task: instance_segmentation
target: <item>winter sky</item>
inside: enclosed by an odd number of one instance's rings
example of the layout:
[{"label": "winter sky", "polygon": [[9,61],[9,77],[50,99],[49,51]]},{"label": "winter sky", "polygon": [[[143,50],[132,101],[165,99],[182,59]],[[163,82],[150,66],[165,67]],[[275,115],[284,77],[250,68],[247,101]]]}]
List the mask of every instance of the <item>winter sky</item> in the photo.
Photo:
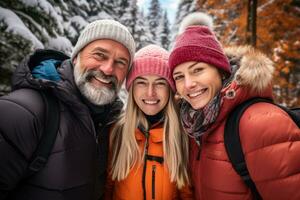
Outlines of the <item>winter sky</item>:
[{"label": "winter sky", "polygon": [[[175,19],[175,16],[177,7],[180,0],[159,0],[161,4],[162,8],[167,10],[170,22],[170,23],[174,24],[173,23]],[[149,4],[151,0],[138,0],[138,4],[142,9],[143,7],[144,12],[148,12],[147,11],[149,7]]]}]

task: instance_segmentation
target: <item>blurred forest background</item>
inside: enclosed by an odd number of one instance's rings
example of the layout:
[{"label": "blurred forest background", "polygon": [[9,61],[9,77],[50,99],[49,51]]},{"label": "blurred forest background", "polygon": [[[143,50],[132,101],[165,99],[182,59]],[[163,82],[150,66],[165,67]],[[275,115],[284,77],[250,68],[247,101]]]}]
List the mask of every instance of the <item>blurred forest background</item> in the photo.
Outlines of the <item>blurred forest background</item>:
[{"label": "blurred forest background", "polygon": [[69,54],[78,37],[81,30],[90,22],[97,19],[116,19],[128,27],[134,36],[138,49],[150,43],[155,43],[167,49],[171,49],[181,20],[188,14],[194,11],[201,11],[213,15],[216,33],[224,46],[248,44],[254,46],[265,53],[275,62],[276,70],[274,81],[274,95],[277,102],[290,107],[300,106],[300,0],[179,0],[176,12],[175,19],[170,20],[175,22],[171,24],[167,12],[171,12],[163,9],[159,0],[150,0],[147,10],[139,8],[137,0],[18,0],[0,0],[0,96],[10,91],[10,78],[17,64],[28,54],[38,48],[47,48],[56,49]]}]

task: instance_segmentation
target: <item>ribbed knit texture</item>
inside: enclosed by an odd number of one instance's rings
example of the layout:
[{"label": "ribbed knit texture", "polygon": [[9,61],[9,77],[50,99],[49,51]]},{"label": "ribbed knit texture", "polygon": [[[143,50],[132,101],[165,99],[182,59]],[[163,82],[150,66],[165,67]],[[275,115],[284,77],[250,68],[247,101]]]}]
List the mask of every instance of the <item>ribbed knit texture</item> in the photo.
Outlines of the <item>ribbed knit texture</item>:
[{"label": "ribbed knit texture", "polygon": [[183,33],[176,38],[175,44],[173,49],[171,52],[169,60],[169,65],[172,74],[176,66],[185,62],[191,61],[195,61],[207,63],[212,65],[226,72],[231,73],[231,70],[229,62],[219,42],[214,34],[208,27],[204,26],[189,26]]},{"label": "ribbed knit texture", "polygon": [[157,75],[167,80],[172,90],[175,91],[175,87],[173,79],[168,66],[168,61],[169,53],[164,49],[156,45],[148,45],[137,52],[134,59],[133,66],[127,77],[126,82],[126,89],[128,90],[133,81],[139,76],[148,75]]},{"label": "ribbed knit texture", "polygon": [[101,39],[110,39],[118,42],[128,49],[130,56],[130,66],[131,66],[133,59],[135,51],[135,43],[133,38],[131,34],[127,28],[125,26],[114,20],[97,20],[87,25],[83,31],[82,31],[74,48],[71,55],[71,59],[73,60],[81,49],[83,48],[90,43],[96,40]]}]

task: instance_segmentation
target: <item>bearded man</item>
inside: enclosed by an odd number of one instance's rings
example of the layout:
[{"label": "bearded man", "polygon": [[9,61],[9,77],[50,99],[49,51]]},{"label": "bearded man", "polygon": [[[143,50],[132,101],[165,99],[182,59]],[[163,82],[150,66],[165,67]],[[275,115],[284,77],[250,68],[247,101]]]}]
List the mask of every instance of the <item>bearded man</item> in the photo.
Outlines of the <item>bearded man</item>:
[{"label": "bearded man", "polygon": [[[106,177],[108,146],[108,135],[109,129],[122,107],[122,103],[117,96],[123,82],[132,62],[135,51],[135,44],[132,36],[126,27],[114,20],[98,20],[89,24],[82,32],[74,48],[70,58],[62,53],[52,50],[38,50],[23,60],[16,70],[13,77],[13,91],[0,99],[0,199],[29,200],[87,200],[100,199],[102,195]],[[28,167],[42,136],[44,127],[47,122],[45,118],[45,106],[41,93],[37,90],[46,90],[58,100],[60,121],[57,136],[45,167],[31,176],[27,176]]]}]

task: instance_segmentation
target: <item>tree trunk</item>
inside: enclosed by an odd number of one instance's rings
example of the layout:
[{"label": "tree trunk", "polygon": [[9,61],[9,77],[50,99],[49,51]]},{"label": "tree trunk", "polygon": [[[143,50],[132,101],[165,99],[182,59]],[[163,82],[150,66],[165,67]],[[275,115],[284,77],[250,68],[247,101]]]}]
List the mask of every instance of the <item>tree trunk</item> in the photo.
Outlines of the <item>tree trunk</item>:
[{"label": "tree trunk", "polygon": [[256,24],[257,6],[257,0],[248,0],[248,15],[247,19],[246,34],[246,41],[249,45],[250,44],[255,47],[256,45]]},{"label": "tree trunk", "polygon": [[251,9],[251,45],[255,47],[256,45],[256,24],[257,8],[257,0],[252,0]]}]

